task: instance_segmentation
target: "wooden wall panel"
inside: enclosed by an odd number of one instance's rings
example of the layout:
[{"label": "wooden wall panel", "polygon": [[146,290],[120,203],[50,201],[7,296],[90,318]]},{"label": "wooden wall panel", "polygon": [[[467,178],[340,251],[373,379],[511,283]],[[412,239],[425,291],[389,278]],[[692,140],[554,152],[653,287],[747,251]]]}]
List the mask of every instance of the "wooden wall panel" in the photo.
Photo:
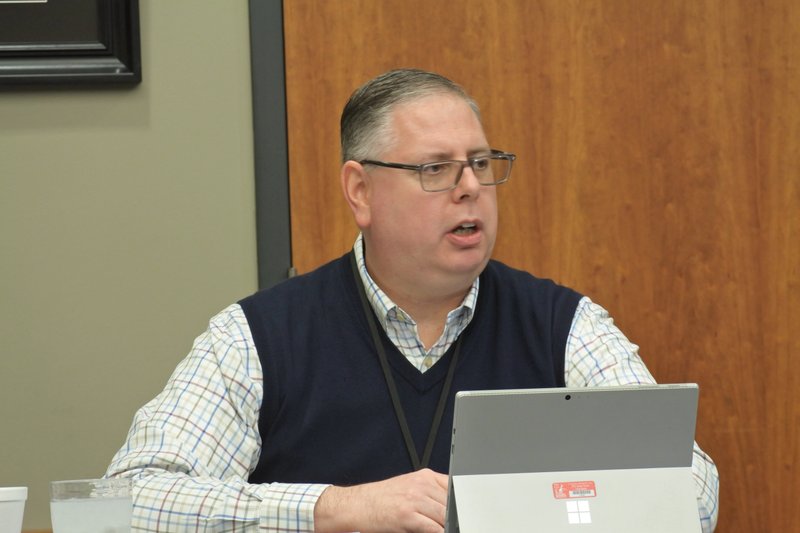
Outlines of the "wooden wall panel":
[{"label": "wooden wall panel", "polygon": [[633,0],[463,0],[457,3],[425,0],[286,0],[284,4],[294,265],[303,273],[350,248],[357,232],[339,192],[338,120],[342,105],[356,85],[391,67],[412,66],[435,70],[463,83],[481,104],[487,133],[494,146],[519,154],[512,181],[500,188],[501,227],[495,257],[574,287],[605,306],[640,349],[656,378],[661,382],[696,381],[702,386],[698,439],[719,465],[722,481],[720,532],[797,531],[795,495],[800,492],[798,429],[800,425],[800,362],[800,87],[800,4],[794,0],[676,0],[668,3]]}]

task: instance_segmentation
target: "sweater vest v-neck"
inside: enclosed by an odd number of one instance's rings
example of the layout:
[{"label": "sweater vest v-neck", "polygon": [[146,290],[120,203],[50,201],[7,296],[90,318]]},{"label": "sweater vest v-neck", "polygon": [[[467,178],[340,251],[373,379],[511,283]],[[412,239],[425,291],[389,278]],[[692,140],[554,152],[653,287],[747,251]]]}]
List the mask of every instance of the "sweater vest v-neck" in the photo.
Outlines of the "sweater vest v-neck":
[{"label": "sweater vest v-neck", "polygon": [[[258,464],[249,482],[326,483],[349,485],[384,479],[413,470],[358,294],[355,276],[346,255],[306,275],[296,277],[241,300],[263,370],[264,395],[258,422],[262,448]],[[564,355],[568,335],[581,294],[491,260],[480,277],[480,289],[474,317],[465,331],[450,394],[433,449],[430,468],[447,473],[455,392],[469,390],[564,386]],[[453,351],[453,347],[424,374],[412,366],[381,330],[380,334],[418,454],[422,455]]]}]

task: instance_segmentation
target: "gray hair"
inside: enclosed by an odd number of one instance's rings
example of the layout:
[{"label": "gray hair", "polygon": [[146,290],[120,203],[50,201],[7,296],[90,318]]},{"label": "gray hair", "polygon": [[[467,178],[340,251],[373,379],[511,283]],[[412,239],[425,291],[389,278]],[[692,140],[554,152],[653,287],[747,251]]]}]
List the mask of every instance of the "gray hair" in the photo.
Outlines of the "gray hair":
[{"label": "gray hair", "polygon": [[463,99],[472,109],[480,121],[480,112],[477,104],[460,85],[438,74],[416,69],[397,69],[385,73],[369,81],[354,91],[343,110],[340,123],[342,161],[354,160],[358,161],[375,157],[383,150],[387,149],[392,141],[390,126],[390,113],[396,105],[435,94],[450,93]]}]

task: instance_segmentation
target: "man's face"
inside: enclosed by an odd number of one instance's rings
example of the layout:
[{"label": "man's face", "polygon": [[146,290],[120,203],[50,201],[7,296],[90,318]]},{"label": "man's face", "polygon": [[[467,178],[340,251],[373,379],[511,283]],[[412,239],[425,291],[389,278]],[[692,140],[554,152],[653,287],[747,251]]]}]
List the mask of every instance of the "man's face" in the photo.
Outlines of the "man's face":
[{"label": "man's face", "polygon": [[[439,284],[445,290],[471,282],[483,270],[492,252],[497,230],[496,187],[481,186],[470,168],[465,166],[459,185],[453,190],[433,193],[422,190],[417,172],[373,166],[367,168],[369,176],[369,215],[362,229],[367,240],[367,264],[378,282],[394,283],[410,276],[426,284]],[[387,151],[376,156],[381,160],[415,165],[443,160],[465,160],[469,157],[489,153],[490,148],[478,118],[466,102],[457,96],[443,94],[429,96],[397,106],[391,114],[392,143]]]}]

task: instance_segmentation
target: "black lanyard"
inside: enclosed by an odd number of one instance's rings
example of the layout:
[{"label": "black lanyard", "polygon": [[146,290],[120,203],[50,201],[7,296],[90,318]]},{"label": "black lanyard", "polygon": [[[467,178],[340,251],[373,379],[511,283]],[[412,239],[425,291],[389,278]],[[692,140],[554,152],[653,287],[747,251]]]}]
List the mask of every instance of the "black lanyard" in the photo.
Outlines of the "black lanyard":
[{"label": "black lanyard", "polygon": [[414,470],[419,470],[428,466],[445,407],[447,402],[460,350],[463,335],[459,335],[448,370],[428,436],[422,460],[420,461],[405,415],[396,386],[378,330],[359,273],[355,253],[351,252],[350,257],[352,269],[364,312],[366,316],[373,342],[377,351],[382,369],[396,414]]}]

